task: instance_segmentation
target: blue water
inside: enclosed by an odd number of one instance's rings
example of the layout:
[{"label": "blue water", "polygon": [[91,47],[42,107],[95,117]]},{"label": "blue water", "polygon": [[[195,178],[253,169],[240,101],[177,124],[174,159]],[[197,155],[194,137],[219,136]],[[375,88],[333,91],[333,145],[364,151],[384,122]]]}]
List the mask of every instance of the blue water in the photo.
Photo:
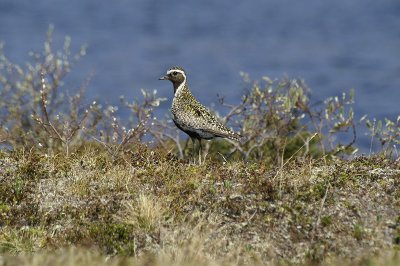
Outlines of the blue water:
[{"label": "blue water", "polygon": [[[28,60],[28,50],[41,51],[49,23],[55,25],[55,43],[60,49],[65,35],[71,35],[74,49],[85,43],[89,45],[88,54],[75,68],[65,84],[66,88],[76,88],[90,72],[94,71],[95,75],[88,89],[89,98],[99,98],[110,103],[118,103],[119,94],[129,99],[140,96],[140,88],[157,89],[160,96],[170,99],[161,106],[161,111],[168,110],[172,96],[172,85],[157,80],[171,65],[181,65],[187,70],[192,91],[206,106],[215,103],[217,92],[231,102],[238,102],[243,90],[243,83],[239,71],[249,72],[251,78],[259,79],[263,74],[275,78],[286,76],[304,78],[313,92],[313,100],[317,101],[352,88],[356,90],[355,111],[359,118],[364,114],[379,118],[387,117],[394,118],[400,114],[399,102],[400,98],[400,0],[347,0],[325,1],[318,0],[300,1],[279,0],[229,1],[182,1],[126,0],[108,1],[90,0],[82,1],[40,0],[33,1],[13,0],[0,0],[0,41],[5,42],[5,52],[12,61],[19,63]],[[365,147],[368,141],[364,136],[358,144]]]}]

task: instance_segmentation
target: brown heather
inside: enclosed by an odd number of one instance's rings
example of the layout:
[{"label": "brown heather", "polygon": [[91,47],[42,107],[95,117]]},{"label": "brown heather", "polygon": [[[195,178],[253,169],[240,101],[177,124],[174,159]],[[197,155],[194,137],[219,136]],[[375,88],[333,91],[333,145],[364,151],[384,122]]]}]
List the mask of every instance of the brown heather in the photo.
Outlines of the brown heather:
[{"label": "brown heather", "polygon": [[0,196],[0,248],[3,259],[8,265],[84,265],[112,264],[125,265],[260,265],[321,263],[334,266],[338,262],[350,265],[376,262],[379,266],[399,262],[397,252],[400,236],[400,165],[379,157],[361,157],[349,161],[337,159],[325,164],[320,160],[294,160],[282,167],[275,167],[261,163],[227,162],[207,162],[203,165],[193,165],[171,158],[162,150],[140,146],[124,152],[122,159],[115,161],[101,146],[86,144],[68,157],[62,154],[47,156],[34,149],[0,153]]}]

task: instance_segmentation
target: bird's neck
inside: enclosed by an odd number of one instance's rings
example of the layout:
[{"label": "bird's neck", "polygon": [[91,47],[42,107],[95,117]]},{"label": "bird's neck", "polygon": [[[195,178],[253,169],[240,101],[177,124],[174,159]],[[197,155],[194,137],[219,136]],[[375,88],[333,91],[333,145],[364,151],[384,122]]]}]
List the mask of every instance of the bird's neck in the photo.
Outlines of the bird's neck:
[{"label": "bird's neck", "polygon": [[183,93],[190,93],[190,92],[187,85],[186,79],[184,80],[180,83],[173,84],[174,88],[174,93],[175,97]]}]

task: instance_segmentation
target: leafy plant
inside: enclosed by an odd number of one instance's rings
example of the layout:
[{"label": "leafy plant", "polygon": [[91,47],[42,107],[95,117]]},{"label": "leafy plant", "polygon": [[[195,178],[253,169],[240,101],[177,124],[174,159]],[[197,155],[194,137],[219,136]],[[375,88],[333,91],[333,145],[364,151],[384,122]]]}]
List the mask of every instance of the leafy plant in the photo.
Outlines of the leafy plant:
[{"label": "leafy plant", "polygon": [[[0,97],[5,100],[0,101],[0,125],[2,129],[2,141],[10,143],[14,147],[21,145],[26,146],[36,146],[48,148],[51,152],[61,146],[69,153],[70,146],[80,139],[81,134],[94,129],[98,121],[98,107],[95,102],[86,108],[82,106],[83,91],[87,84],[83,84],[80,91],[70,98],[62,89],[63,81],[73,66],[86,54],[86,49],[83,45],[77,53],[71,55],[71,38],[66,36],[62,50],[54,51],[53,44],[53,27],[50,27],[47,34],[47,39],[42,53],[30,52],[32,62],[28,62],[23,66],[10,62],[0,49]],[[47,82],[44,74],[46,74]]]},{"label": "leafy plant", "polygon": [[[309,90],[303,80],[295,79],[284,79],[280,81],[274,81],[267,77],[263,77],[262,81],[255,81],[251,82],[247,75],[243,73],[246,83],[250,85],[249,92],[243,96],[242,101],[239,105],[226,104],[222,98],[220,103],[229,108],[228,114],[223,118],[225,122],[232,121],[235,126],[240,129],[241,133],[245,137],[243,142],[234,145],[231,152],[238,151],[245,160],[252,159],[282,162],[283,159],[291,158],[295,153],[299,156],[324,156],[350,150],[354,150],[353,146],[356,137],[353,110],[347,106],[352,105],[354,92],[350,91],[348,98],[344,92],[342,98],[332,97],[325,100],[322,107],[315,106],[310,103]],[[334,136],[342,132],[346,132],[351,128],[352,140],[348,144],[343,145],[334,140]]]},{"label": "leafy plant", "polygon": [[382,151],[385,156],[399,158],[398,148],[400,144],[400,116],[398,116],[396,120],[392,120],[387,118],[384,119],[384,121],[380,120],[376,121],[376,119],[371,120],[367,119],[365,123],[369,131],[369,134],[371,138],[370,148],[370,152],[372,151],[373,141],[376,137],[380,143]]},{"label": "leafy plant", "polygon": [[154,108],[159,106],[160,102],[164,101],[166,98],[157,98],[157,91],[155,90],[151,93],[144,90],[141,90],[144,100],[129,102],[123,97],[121,97],[121,103],[131,111],[126,123],[125,121],[116,115],[118,108],[117,106],[108,106],[103,112],[103,120],[99,132],[99,136],[93,137],[96,141],[101,143],[111,155],[115,158],[122,149],[132,143],[141,141],[147,133],[149,133],[154,125],[153,121],[154,119]]}]

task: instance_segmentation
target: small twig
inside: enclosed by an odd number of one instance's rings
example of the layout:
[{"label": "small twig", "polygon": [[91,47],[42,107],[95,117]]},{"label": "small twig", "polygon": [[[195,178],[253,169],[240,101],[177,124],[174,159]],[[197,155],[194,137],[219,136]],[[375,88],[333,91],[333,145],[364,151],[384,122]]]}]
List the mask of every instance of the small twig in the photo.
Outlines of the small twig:
[{"label": "small twig", "polygon": [[90,137],[93,139],[104,146],[110,154],[112,154],[112,150],[111,149],[105,142],[98,139],[93,136]]},{"label": "small twig", "polygon": [[[274,179],[276,178],[278,174],[282,171],[283,167],[298,153],[306,144],[305,142],[296,152],[292,154],[290,158],[284,163],[283,164],[278,171],[274,177]],[[311,137],[309,141],[311,141],[317,134],[318,136],[318,133],[314,133]]]},{"label": "small twig", "polygon": [[371,156],[373,144],[373,140],[375,136],[376,132],[375,131],[375,127],[376,119],[373,119],[372,130],[371,138],[370,143],[369,157],[370,156]]},{"label": "small twig", "polygon": [[46,107],[46,95],[47,95],[46,91],[46,87],[44,74],[43,70],[40,74],[41,80],[41,91],[40,89],[41,97],[41,104],[42,114],[43,114],[45,119],[45,123],[50,124],[49,119],[48,113]]},{"label": "small twig", "polygon": [[257,208],[252,215],[248,218],[247,223],[248,223],[253,219],[257,212]]},{"label": "small twig", "polygon": [[333,155],[335,155],[342,151],[343,151],[351,147],[356,141],[357,137],[356,133],[356,129],[354,123],[352,123],[352,126],[353,138],[347,145],[343,147],[338,149],[338,150],[333,153]]},{"label": "small twig", "polygon": [[228,114],[224,116],[223,121],[224,123],[228,122],[230,118],[236,114],[238,114],[238,110],[243,109],[244,109],[243,106],[244,108],[244,103],[240,104],[235,106],[226,104],[223,103],[222,105],[227,107],[231,108],[231,109]]},{"label": "small twig", "polygon": [[222,158],[226,164],[227,162],[228,164],[228,162],[224,156],[224,155],[219,152],[217,152]]},{"label": "small twig", "polygon": [[[63,144],[67,143],[66,142],[66,141],[50,121],[47,109],[47,99],[46,85],[45,81],[44,72],[42,71],[40,75],[41,79],[41,91],[40,89],[41,97],[41,108],[43,116],[45,121],[41,123],[44,127],[48,133],[51,133],[47,130],[46,126],[49,126],[52,131]],[[67,152],[68,154],[68,149]]]},{"label": "small twig", "polygon": [[163,137],[166,137],[172,140],[175,144],[177,148],[181,159],[185,158],[184,157],[183,150],[180,143],[179,134],[177,134],[174,136],[164,131],[165,132],[163,132],[151,130],[149,132],[156,138],[158,142],[162,145],[165,150],[167,149],[167,146],[163,140],[162,136]]},{"label": "small twig", "polygon": [[330,184],[328,182],[328,185],[325,191],[324,197],[322,198],[320,206],[318,213],[317,219],[313,229],[311,240],[313,243],[315,235],[317,231],[318,227],[320,223],[320,219],[322,214],[323,209],[327,196]]}]

